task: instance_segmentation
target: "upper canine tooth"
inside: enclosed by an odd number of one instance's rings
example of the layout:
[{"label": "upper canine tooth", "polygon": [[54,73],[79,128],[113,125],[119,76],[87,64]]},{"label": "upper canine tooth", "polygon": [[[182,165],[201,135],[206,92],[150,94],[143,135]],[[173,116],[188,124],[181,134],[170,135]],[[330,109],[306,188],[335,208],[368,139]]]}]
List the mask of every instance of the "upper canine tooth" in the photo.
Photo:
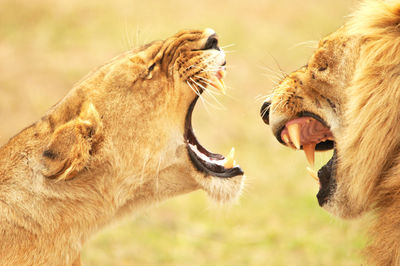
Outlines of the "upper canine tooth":
[{"label": "upper canine tooth", "polygon": [[300,149],[301,144],[300,143],[300,125],[296,123],[294,123],[287,126],[289,135],[292,142],[298,150],[299,149]]},{"label": "upper canine tooth", "polygon": [[214,81],[212,84],[213,86],[224,94],[226,94],[226,87],[224,82],[222,78],[220,79],[216,77],[215,76]]},{"label": "upper canine tooth", "polygon": [[289,137],[286,133],[282,135],[282,140],[283,140],[285,144],[289,144],[290,142],[290,141]]},{"label": "upper canine tooth", "polygon": [[295,148],[292,143],[290,141],[289,135],[286,133],[284,133],[281,138],[282,138],[282,139],[288,147],[292,148],[292,149],[296,150],[296,146]]},{"label": "upper canine tooth", "polygon": [[224,167],[227,168],[231,168],[235,166],[236,165],[236,161],[234,159],[235,152],[235,148],[233,147],[232,147],[229,153],[226,157],[225,160],[226,158],[225,164],[224,162]]},{"label": "upper canine tooth", "polygon": [[312,144],[303,144],[303,149],[305,154],[308,161],[311,166],[314,166],[315,154],[315,148],[316,144],[314,143],[310,143]]},{"label": "upper canine tooth", "polygon": [[226,75],[226,71],[222,70],[219,70],[217,73],[217,78],[219,79],[223,79]]}]

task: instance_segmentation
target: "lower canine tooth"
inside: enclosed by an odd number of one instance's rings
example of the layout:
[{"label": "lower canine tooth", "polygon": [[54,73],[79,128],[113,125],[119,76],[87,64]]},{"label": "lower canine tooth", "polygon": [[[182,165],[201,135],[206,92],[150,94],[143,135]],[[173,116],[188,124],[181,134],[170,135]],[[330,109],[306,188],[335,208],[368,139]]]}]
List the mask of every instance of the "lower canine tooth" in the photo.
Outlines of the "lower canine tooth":
[{"label": "lower canine tooth", "polygon": [[307,159],[311,166],[314,166],[315,154],[315,148],[316,144],[314,143],[310,143],[312,144],[307,144],[303,145],[303,149],[305,153]]},{"label": "lower canine tooth", "polygon": [[306,168],[306,169],[313,179],[314,179],[319,182],[319,180],[317,172],[309,167]]},{"label": "lower canine tooth", "polygon": [[222,92],[224,94],[226,94],[226,89],[225,84],[223,80],[224,79],[218,79],[216,82],[216,88]]},{"label": "lower canine tooth", "polygon": [[226,162],[224,163],[224,167],[227,168],[231,168],[235,166],[236,165],[236,161],[234,159],[235,152],[235,148],[233,147],[232,147],[230,152],[229,153],[226,157]]}]

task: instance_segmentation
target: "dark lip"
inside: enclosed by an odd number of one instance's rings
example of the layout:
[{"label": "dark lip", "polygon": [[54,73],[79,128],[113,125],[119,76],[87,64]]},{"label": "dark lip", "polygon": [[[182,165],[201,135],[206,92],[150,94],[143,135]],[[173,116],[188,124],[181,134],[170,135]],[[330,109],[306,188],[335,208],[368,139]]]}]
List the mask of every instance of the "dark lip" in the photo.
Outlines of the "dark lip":
[{"label": "dark lip", "polygon": [[201,145],[198,141],[193,131],[192,124],[192,115],[194,107],[199,97],[197,95],[190,105],[187,112],[185,122],[185,131],[184,136],[187,143],[187,148],[189,156],[193,164],[199,171],[212,176],[223,178],[229,178],[244,174],[243,170],[238,166],[231,168],[226,168],[218,164],[215,164],[205,161],[196,154],[191,148],[189,144],[197,146],[198,151],[199,151],[206,156],[211,160],[222,160],[226,158],[222,155],[210,152]]},{"label": "dark lip", "polygon": [[[295,118],[306,117],[311,117],[315,119],[325,126],[326,127],[330,128],[326,122],[319,116],[313,113],[306,111],[305,111],[298,113],[295,117]],[[325,151],[334,149],[335,144],[334,141],[333,141],[327,140],[329,141],[322,142],[317,144],[315,149],[319,151]],[[281,133],[284,129],[286,124],[285,122],[280,129],[277,132],[275,136],[278,141],[282,144],[285,145],[285,144],[281,138]]]},{"label": "dark lip", "polygon": [[335,147],[333,157],[318,171],[318,176],[320,184],[320,188],[318,193],[317,196],[318,202],[321,207],[326,204],[333,195],[336,189],[336,181],[335,177],[336,173],[337,155],[337,151]]}]

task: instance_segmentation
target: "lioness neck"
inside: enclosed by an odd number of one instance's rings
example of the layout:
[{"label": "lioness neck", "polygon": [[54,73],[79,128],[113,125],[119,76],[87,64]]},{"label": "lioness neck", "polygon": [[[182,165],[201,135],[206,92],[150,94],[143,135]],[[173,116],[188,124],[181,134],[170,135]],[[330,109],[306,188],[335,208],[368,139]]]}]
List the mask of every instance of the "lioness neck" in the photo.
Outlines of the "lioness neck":
[{"label": "lioness neck", "polygon": [[[117,217],[121,217],[142,207],[166,198],[195,190],[198,186],[189,180],[185,183],[181,181],[168,178],[176,172],[185,173],[187,166],[182,162],[164,162],[163,157],[167,151],[181,157],[186,151],[184,145],[177,147],[175,140],[171,140],[164,152],[140,151],[132,161],[133,167],[127,168],[126,164],[121,163],[127,155],[116,149],[112,137],[104,137],[98,147],[90,149],[91,157],[83,169],[71,179],[65,180],[45,176],[46,169],[43,156],[59,127],[79,118],[81,111],[87,100],[87,94],[83,94],[81,89],[75,89],[61,102],[52,109],[46,116],[11,139],[7,144],[0,148],[0,263],[27,264],[31,263],[38,264],[70,265],[78,255],[82,245],[90,235]],[[51,244],[53,253],[49,255],[43,247]]]}]

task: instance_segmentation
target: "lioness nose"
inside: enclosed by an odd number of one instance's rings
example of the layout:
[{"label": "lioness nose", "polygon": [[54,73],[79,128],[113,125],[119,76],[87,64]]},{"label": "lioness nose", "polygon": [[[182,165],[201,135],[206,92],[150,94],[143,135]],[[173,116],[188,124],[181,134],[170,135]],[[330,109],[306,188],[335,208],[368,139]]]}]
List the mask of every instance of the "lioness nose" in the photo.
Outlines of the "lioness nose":
[{"label": "lioness nose", "polygon": [[268,125],[269,125],[269,119],[270,107],[271,103],[268,101],[266,101],[262,106],[260,111],[261,115],[262,118],[264,122]]}]

